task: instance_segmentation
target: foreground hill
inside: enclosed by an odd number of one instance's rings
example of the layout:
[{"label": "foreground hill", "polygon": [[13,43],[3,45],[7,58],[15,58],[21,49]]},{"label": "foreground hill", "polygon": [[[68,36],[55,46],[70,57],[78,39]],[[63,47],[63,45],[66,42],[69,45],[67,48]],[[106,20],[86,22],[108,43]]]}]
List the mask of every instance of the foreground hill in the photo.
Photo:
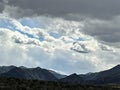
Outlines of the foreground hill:
[{"label": "foreground hill", "polygon": [[120,90],[119,85],[112,85],[102,86],[88,85],[72,84],[57,82],[50,81],[46,81],[30,80],[19,79],[11,78],[0,78],[0,90]]}]

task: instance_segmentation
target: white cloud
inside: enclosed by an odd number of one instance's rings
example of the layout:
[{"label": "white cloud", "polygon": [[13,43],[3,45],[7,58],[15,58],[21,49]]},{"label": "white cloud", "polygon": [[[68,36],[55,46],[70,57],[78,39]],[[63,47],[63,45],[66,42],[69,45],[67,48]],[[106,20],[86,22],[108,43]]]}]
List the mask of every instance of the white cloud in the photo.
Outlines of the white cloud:
[{"label": "white cloud", "polygon": [[[84,73],[92,71],[96,71],[106,69],[119,63],[119,56],[120,54],[119,49],[103,44],[98,41],[93,37],[85,34],[82,31],[84,27],[84,22],[68,21],[63,19],[46,17],[46,22],[48,26],[45,28],[31,28],[27,26],[23,26],[19,21],[11,18],[5,17],[3,18],[12,22],[11,27],[15,27],[11,30],[10,28],[4,27],[5,28],[0,27],[0,59],[1,65],[8,65],[12,64],[19,65],[23,65],[31,67],[38,66],[50,69],[52,69],[65,72],[66,73],[71,73],[75,72],[80,73]],[[60,36],[59,38],[53,37],[55,36],[50,35],[50,32],[56,32],[61,35]],[[88,53],[79,52],[83,51]],[[44,18],[42,16],[38,18]],[[71,50],[72,47],[75,50]],[[40,39],[42,38],[43,40]]]}]

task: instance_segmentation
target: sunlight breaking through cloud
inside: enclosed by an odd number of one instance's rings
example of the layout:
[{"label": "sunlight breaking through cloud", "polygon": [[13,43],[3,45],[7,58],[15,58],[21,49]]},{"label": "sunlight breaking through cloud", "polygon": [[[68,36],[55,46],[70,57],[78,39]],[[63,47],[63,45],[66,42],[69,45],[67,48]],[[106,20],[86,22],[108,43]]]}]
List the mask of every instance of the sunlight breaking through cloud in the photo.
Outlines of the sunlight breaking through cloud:
[{"label": "sunlight breaking through cloud", "polygon": [[15,19],[8,17],[2,16],[1,14],[0,23],[0,55],[1,65],[5,65],[5,64],[9,65],[12,64],[19,65],[17,66],[23,65],[31,67],[38,66],[46,68],[50,68],[59,71],[65,72],[68,74],[75,72],[80,73],[84,73],[92,71],[96,71],[106,69],[111,67],[118,63],[119,63],[119,54],[120,56],[119,48],[113,47],[106,44],[104,44],[100,42],[92,36],[89,35],[84,33],[83,30],[85,29],[86,23],[83,21],[78,22],[78,21],[67,20],[60,18],[56,18],[41,16],[35,18],[29,18]]}]

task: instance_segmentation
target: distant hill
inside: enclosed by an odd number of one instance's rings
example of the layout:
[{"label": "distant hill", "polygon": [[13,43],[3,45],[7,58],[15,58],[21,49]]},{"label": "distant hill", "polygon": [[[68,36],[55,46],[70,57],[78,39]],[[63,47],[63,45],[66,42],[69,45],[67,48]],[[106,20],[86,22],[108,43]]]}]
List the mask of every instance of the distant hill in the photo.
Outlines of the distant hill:
[{"label": "distant hill", "polygon": [[[63,77],[64,76],[53,71],[50,72],[49,70],[40,68],[41,67],[32,68],[28,68],[21,66],[22,67],[10,66],[1,66],[0,69],[0,77],[10,77],[22,79],[26,79],[37,80],[43,80],[50,81],[54,81]],[[53,72],[55,73],[50,73]]]},{"label": "distant hill", "polygon": [[61,79],[66,77],[68,75],[63,75],[51,70],[48,71],[53,74],[57,79]]},{"label": "distant hill", "polygon": [[73,83],[83,83],[84,80],[83,79],[81,76],[74,73],[74,74],[68,76],[59,80],[59,81],[64,82],[70,83],[68,82]]},{"label": "distant hill", "polygon": [[36,80],[51,81],[63,82],[72,83],[87,84],[94,84],[92,85],[97,84],[120,84],[120,65],[118,65],[108,70],[103,71],[95,73],[81,74],[75,74],[75,73],[68,76],[60,74],[54,71],[45,69],[39,67],[33,68],[28,68],[21,66],[22,67],[10,66],[1,66],[0,69],[0,77],[15,78],[29,80]]},{"label": "distant hill", "polygon": [[116,83],[120,83],[120,65],[118,65],[108,70],[103,71],[95,73],[90,73],[82,75],[78,75],[76,74],[68,76],[60,80],[60,81],[65,82],[73,82],[71,83],[75,82],[73,83],[89,84],[107,84]]}]

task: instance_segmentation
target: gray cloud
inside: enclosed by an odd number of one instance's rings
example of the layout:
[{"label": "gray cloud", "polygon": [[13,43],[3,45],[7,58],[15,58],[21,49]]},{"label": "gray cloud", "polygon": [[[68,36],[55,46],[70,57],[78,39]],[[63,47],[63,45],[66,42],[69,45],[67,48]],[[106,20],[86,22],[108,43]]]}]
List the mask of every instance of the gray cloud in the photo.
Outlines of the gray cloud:
[{"label": "gray cloud", "polygon": [[[44,15],[46,14],[54,16],[64,16],[68,14],[77,14],[81,16],[87,16],[99,18],[105,18],[107,19],[120,14],[120,4],[119,6],[120,2],[119,0],[98,0],[100,1],[96,0],[4,0],[9,2],[6,3],[6,5],[18,7],[19,9],[17,10],[22,10],[22,12],[27,12],[30,14],[24,13],[20,16],[18,17],[23,17],[25,16],[37,14],[40,15]],[[10,10],[9,14],[11,12]]]},{"label": "gray cloud", "polygon": [[[16,18],[20,18],[34,16],[47,15],[55,17],[61,17],[69,20],[82,21],[86,20],[87,24],[85,22],[85,28],[83,29],[84,33],[91,35],[100,40],[112,44],[110,43],[115,43],[120,42],[120,31],[119,22],[118,22],[120,18],[114,18],[120,15],[120,0],[99,0],[101,1],[95,0],[33,0],[0,0],[0,12],[2,12],[2,11],[6,13],[10,16]],[[98,20],[105,20],[108,22],[106,23],[93,23],[91,24],[88,19],[95,19],[97,18]],[[4,1],[4,5],[3,3]],[[101,22],[103,21],[99,21]],[[115,25],[116,24],[118,25]]]},{"label": "gray cloud", "polygon": [[[20,18],[33,16],[48,15],[54,17],[61,17],[68,20],[82,21],[86,20],[85,27],[83,30],[83,32],[92,36],[93,36],[99,40],[105,42],[109,43],[111,45],[115,45],[112,43],[115,43],[120,42],[120,33],[119,20],[120,18],[115,18],[120,15],[120,0],[99,0],[101,1],[95,0],[33,0],[3,0],[0,4],[0,12],[2,12],[2,11],[6,13],[10,16],[16,18]],[[99,20],[105,20],[105,22],[103,23],[96,23],[98,22],[93,23],[89,22],[88,18],[89,19],[94,20],[97,18]],[[118,44],[115,46],[119,46]],[[4,1],[4,5],[3,2],[3,1]],[[99,21],[102,22],[104,21]]]},{"label": "gray cloud", "polygon": [[3,1],[0,0],[0,11],[1,13],[4,9]]},{"label": "gray cloud", "polygon": [[74,41],[73,46],[75,46],[70,49],[80,53],[89,53],[91,51],[87,49],[85,45],[77,42],[75,42]]},{"label": "gray cloud", "polygon": [[96,38],[102,42],[109,43],[107,44],[113,45],[117,43],[119,45],[114,45],[116,46],[120,46],[118,43],[119,41],[120,43],[120,38],[119,40],[120,36],[120,28],[119,24],[120,18],[118,17],[113,18],[115,19],[107,20],[94,20],[96,19],[87,20],[84,22],[84,26],[85,25],[82,31],[85,33],[95,37]]},{"label": "gray cloud", "polygon": [[[120,11],[119,0],[81,0],[0,0],[0,12],[4,13],[0,17],[4,19],[8,19],[14,24],[10,24],[6,22],[4,27],[4,23],[2,20],[3,27],[0,28],[0,56],[1,64],[10,64],[21,65],[34,66],[38,66],[55,69],[59,71],[64,71],[68,73],[76,72],[81,73],[85,73],[91,71],[96,71],[105,69],[119,63],[120,50],[119,48],[108,46],[111,45],[115,46],[120,46],[120,24],[119,26],[120,20]],[[25,19],[25,17],[29,18],[31,22],[35,18],[41,22],[40,24],[44,22],[46,24],[46,28],[32,28],[22,25],[18,20]],[[60,38],[56,38],[48,33],[56,31],[59,35],[60,33]],[[40,36],[44,38],[44,42],[39,40]],[[42,15],[48,15],[52,17],[40,16]],[[2,17],[8,13],[8,17]],[[17,20],[10,17],[19,18]],[[18,31],[13,31],[16,27]],[[73,42],[77,41],[77,43],[73,45]],[[51,18],[53,17],[60,17],[62,18]],[[65,66],[64,69],[61,65]],[[68,70],[72,67],[71,71]],[[33,18],[29,17],[33,15]],[[75,21],[71,21],[71,19],[74,20]],[[70,49],[73,47],[73,50]],[[11,57],[11,61],[9,60]],[[32,34],[32,39],[31,37]],[[105,42],[103,43],[100,42]],[[108,44],[110,45],[105,45]]]}]

